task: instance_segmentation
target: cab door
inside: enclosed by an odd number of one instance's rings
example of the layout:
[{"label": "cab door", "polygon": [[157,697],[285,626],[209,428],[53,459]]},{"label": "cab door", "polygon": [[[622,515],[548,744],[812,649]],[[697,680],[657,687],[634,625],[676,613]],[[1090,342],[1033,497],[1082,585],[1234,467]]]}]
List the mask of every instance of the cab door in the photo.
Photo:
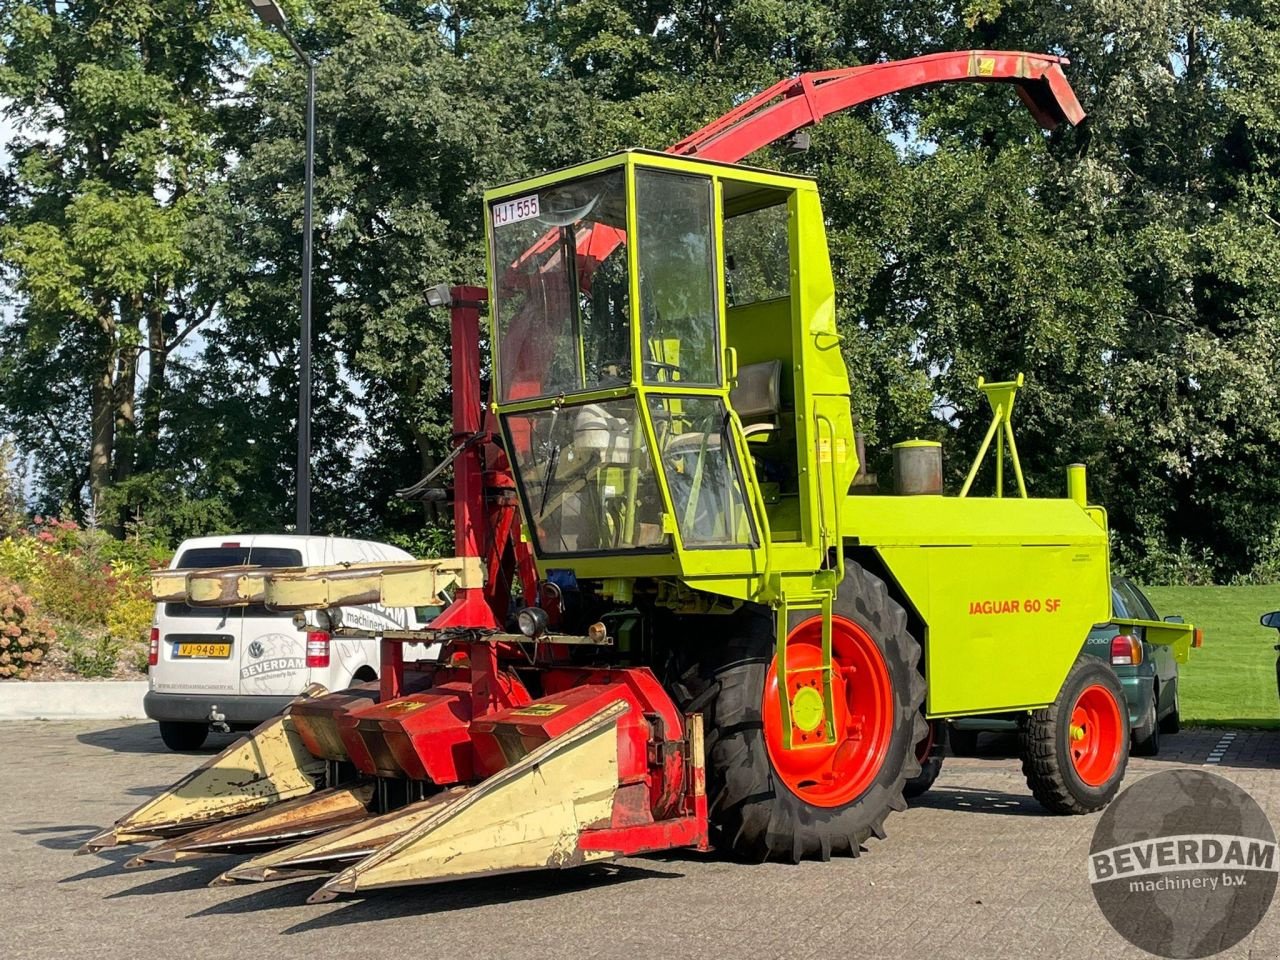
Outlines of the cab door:
[{"label": "cab door", "polygon": [[761,542],[743,443],[743,430],[726,401],[728,378],[723,333],[723,274],[720,253],[719,184],[709,175],[639,167],[635,170],[636,272],[639,294],[639,321],[636,342],[647,417],[653,431],[655,453],[673,512],[672,523],[679,537],[681,567],[687,575],[758,567],[752,557]]}]

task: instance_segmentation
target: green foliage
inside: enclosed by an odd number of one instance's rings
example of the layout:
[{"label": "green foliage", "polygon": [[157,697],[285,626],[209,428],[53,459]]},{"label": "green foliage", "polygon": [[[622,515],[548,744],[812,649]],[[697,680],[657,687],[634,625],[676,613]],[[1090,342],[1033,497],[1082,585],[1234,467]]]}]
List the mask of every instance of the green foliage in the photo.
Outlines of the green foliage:
[{"label": "green foliage", "polygon": [[0,437],[0,537],[10,536],[19,530],[26,522],[23,506],[22,490],[23,478],[18,472],[19,460],[17,448],[10,437]]},{"label": "green foliage", "polygon": [[454,555],[454,536],[451,522],[427,523],[417,530],[410,532],[391,530],[381,534],[381,539],[412,554],[416,558],[433,558]]},{"label": "green foliage", "polygon": [[119,641],[107,634],[88,636],[72,627],[59,632],[58,642],[65,650],[69,669],[85,679],[110,678],[116,673],[124,647]]},{"label": "green foliage", "polygon": [[[111,485],[155,464],[169,389],[165,373],[169,354],[214,313],[203,261],[212,255],[217,235],[207,225],[220,195],[215,185],[227,158],[215,142],[217,109],[239,56],[234,43],[251,14],[234,0],[203,0],[188,4],[148,0],[52,4],[20,0],[0,5],[0,96],[17,133],[9,142],[3,178],[4,214],[0,224],[0,265],[16,298],[16,309],[0,325],[0,410],[23,449],[39,454],[45,504],[69,503],[80,519],[100,506]],[[146,380],[140,386],[141,350],[146,349]],[[118,528],[117,517],[104,516],[109,527]]]},{"label": "green foliage", "polygon": [[37,614],[35,602],[12,580],[0,576],[0,678],[27,679],[35,667],[42,662],[55,637],[49,622]]},{"label": "green foliage", "polygon": [[1214,584],[1214,557],[1207,548],[1202,548],[1197,555],[1186,540],[1180,541],[1175,549],[1171,549],[1160,541],[1149,539],[1132,549],[1117,549],[1117,566],[1127,575],[1143,583],[1161,586],[1204,586]]}]

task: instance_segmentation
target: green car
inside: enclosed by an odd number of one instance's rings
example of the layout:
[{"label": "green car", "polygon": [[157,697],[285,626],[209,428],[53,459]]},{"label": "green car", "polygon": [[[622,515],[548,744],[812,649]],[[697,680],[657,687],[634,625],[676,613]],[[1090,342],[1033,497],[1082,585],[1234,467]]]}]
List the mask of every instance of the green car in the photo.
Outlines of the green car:
[{"label": "green car", "polygon": [[[1174,734],[1180,729],[1178,667],[1170,646],[1147,643],[1141,629],[1129,634],[1113,622],[1096,625],[1090,632],[1081,652],[1111,663],[1123,686],[1129,709],[1132,733],[1131,752],[1136,755],[1153,756],[1159,752],[1161,734]],[[984,732],[1015,731],[1019,721],[1006,715],[1002,717],[974,717],[951,721],[950,750],[958,756],[975,753],[979,735]],[[1112,580],[1113,614],[1118,619],[1161,620],[1146,596],[1126,577],[1114,576]],[[1181,623],[1181,617],[1166,617],[1164,622]]]}]

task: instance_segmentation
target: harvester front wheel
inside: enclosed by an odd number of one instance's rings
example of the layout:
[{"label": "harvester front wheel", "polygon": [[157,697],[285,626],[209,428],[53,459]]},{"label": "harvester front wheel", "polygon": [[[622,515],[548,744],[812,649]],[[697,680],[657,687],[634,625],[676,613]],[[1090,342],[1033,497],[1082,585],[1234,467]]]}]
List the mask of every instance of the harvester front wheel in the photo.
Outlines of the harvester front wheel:
[{"label": "harvester front wheel", "polygon": [[784,745],[774,657],[774,620],[767,608],[747,607],[735,616],[733,633],[715,657],[712,672],[716,693],[705,708],[711,828],[717,846],[745,859],[793,861],[857,853],[869,836],[884,837],[883,823],[891,811],[905,809],[904,783],[921,771],[914,747],[928,732],[920,709],[926,687],[918,669],[921,647],[908,630],[906,613],[891,597],[881,581],[850,562],[833,607],[833,710],[837,736],[829,743],[824,731],[820,676],[822,619],[811,611],[793,611],[788,626],[788,684],[797,750]]},{"label": "harvester front wheel", "polygon": [[1131,731],[1123,689],[1112,667],[1097,658],[1082,655],[1073,665],[1053,705],[1033,712],[1020,732],[1020,749],[1024,774],[1035,798],[1050,812],[1062,814],[1087,814],[1104,808],[1116,794],[1126,771]]}]

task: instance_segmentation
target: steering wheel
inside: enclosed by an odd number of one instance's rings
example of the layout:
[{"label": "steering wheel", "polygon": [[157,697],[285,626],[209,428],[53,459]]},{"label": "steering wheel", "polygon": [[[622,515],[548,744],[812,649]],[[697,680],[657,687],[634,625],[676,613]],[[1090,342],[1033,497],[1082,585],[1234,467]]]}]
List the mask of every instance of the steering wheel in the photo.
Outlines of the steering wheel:
[{"label": "steering wheel", "polygon": [[673,375],[668,378],[668,382],[675,381],[681,373],[681,368],[676,364],[652,360],[644,360],[643,365],[647,374],[651,370],[655,372],[660,372],[665,371],[669,374]]}]

